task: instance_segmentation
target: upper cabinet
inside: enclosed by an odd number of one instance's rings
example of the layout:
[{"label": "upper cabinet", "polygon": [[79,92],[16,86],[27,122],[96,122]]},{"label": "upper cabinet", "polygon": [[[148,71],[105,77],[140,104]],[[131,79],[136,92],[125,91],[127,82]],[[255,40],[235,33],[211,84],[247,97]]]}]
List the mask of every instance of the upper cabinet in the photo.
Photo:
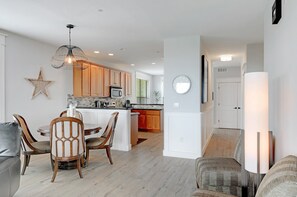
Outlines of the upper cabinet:
[{"label": "upper cabinet", "polygon": [[121,81],[121,72],[117,70],[110,70],[110,85],[113,86],[120,86],[121,84],[120,85]]},{"label": "upper cabinet", "polygon": [[132,80],[131,73],[125,73],[125,90],[126,96],[131,96],[132,94]]},{"label": "upper cabinet", "polygon": [[[90,84],[90,64],[88,63],[81,63],[84,65],[80,66],[74,66],[73,69],[73,92],[74,96],[89,96],[91,95]],[[85,69],[82,69],[83,68]]]},{"label": "upper cabinet", "polygon": [[91,85],[91,96],[103,97],[104,85],[103,86],[104,82],[103,78],[104,74],[104,68],[95,65],[91,65],[91,79],[90,77]]},{"label": "upper cabinet", "polygon": [[106,68],[104,68],[104,90],[103,97],[109,97],[110,95],[110,69]]},{"label": "upper cabinet", "polygon": [[110,97],[110,86],[115,86],[122,87],[124,92],[124,96],[131,96],[131,73],[129,73],[117,70],[110,69],[90,62],[82,61],[77,62],[83,66],[77,66],[73,67],[73,95],[77,97],[87,96],[102,97]]}]

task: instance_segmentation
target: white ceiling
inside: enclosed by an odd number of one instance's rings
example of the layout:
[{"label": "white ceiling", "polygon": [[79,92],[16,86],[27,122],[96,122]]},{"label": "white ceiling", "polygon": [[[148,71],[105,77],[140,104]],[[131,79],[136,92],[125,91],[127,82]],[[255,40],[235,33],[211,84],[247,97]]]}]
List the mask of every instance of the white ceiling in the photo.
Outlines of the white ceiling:
[{"label": "white ceiling", "polygon": [[[201,35],[203,45],[207,51],[208,57],[212,62],[216,62],[221,54],[233,54],[235,62],[241,62],[245,52],[245,44],[263,42],[263,30],[264,10],[266,6],[267,0],[90,0],[86,1],[78,0],[11,0],[9,1],[0,1],[0,28],[57,46],[68,44],[68,30],[65,25],[70,23],[76,26],[72,31],[72,43],[83,49],[88,56],[94,57],[102,61],[116,64],[130,66],[133,62],[136,70],[156,75],[163,74],[163,41],[167,38],[194,35]],[[93,50],[98,50],[101,54],[94,54]],[[114,57],[109,57],[107,53],[114,53]],[[157,63],[152,66],[152,62]]]}]

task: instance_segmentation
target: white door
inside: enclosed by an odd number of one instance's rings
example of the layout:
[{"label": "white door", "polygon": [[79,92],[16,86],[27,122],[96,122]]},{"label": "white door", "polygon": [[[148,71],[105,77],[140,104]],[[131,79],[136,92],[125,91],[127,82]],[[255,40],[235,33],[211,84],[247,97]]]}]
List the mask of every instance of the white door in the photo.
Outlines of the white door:
[{"label": "white door", "polygon": [[217,85],[218,90],[217,113],[218,116],[217,121],[219,128],[230,128],[239,129],[241,126],[241,84],[238,82],[219,82]]}]

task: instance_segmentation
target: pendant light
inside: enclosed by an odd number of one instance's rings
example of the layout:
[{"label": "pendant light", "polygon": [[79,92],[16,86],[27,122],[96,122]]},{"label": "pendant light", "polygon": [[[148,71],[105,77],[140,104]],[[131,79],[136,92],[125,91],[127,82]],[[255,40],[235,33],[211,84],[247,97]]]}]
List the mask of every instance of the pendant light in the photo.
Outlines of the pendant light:
[{"label": "pendant light", "polygon": [[69,44],[60,46],[56,51],[55,55],[52,57],[52,61],[51,63],[52,67],[56,68],[57,69],[64,67],[66,68],[68,67],[72,68],[72,66],[79,66],[77,63],[78,60],[87,60],[87,58],[83,51],[83,50],[76,46],[71,45],[71,29],[75,27],[73,26],[75,25],[69,24],[66,26],[69,30]]}]

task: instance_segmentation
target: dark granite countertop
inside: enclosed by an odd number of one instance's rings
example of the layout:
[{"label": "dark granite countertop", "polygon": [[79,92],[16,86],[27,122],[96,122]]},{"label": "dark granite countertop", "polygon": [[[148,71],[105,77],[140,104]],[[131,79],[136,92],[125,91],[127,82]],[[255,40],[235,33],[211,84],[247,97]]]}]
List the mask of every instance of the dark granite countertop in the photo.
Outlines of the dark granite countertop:
[{"label": "dark granite countertop", "polygon": [[103,108],[91,107],[75,107],[78,109],[95,109],[110,110],[129,110],[132,108],[118,107],[107,107]]}]

